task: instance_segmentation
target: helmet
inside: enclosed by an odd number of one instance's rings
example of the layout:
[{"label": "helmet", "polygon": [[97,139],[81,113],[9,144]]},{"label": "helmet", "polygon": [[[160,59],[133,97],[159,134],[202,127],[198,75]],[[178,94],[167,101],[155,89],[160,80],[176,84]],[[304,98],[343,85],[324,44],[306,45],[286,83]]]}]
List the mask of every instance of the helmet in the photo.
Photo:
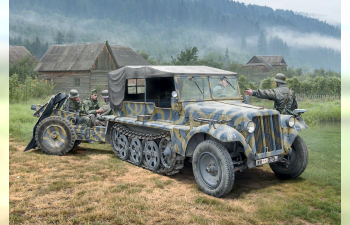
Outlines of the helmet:
[{"label": "helmet", "polygon": [[274,81],[276,81],[276,82],[285,84],[286,82],[286,76],[284,74],[280,73],[276,74]]},{"label": "helmet", "polygon": [[69,98],[72,98],[80,96],[79,95],[78,91],[75,89],[71,89],[69,93]]},{"label": "helmet", "polygon": [[109,95],[108,90],[103,90],[101,94],[103,98],[109,98]]}]

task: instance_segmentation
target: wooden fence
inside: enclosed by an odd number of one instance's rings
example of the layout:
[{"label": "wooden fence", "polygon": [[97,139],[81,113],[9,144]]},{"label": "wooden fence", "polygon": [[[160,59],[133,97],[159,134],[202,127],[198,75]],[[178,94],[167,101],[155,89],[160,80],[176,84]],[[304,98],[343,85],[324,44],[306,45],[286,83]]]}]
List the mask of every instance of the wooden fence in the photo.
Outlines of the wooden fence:
[{"label": "wooden fence", "polygon": [[300,99],[300,101],[312,99],[329,100],[339,100],[341,99],[341,95],[312,95],[302,94],[296,93],[296,95],[299,102]]}]

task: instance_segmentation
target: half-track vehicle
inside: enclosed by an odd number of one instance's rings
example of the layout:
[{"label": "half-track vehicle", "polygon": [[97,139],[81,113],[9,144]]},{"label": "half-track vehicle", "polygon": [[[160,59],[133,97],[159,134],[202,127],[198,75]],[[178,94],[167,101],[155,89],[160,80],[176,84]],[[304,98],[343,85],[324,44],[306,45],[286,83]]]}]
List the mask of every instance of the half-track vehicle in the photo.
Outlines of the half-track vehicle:
[{"label": "half-track vehicle", "polygon": [[[163,175],[177,174],[183,167],[185,159],[191,162],[196,183],[204,193],[217,197],[222,197],[228,194],[233,186],[236,173],[265,164],[269,164],[274,173],[281,179],[292,179],[301,175],[308,164],[308,153],[306,145],[298,133],[307,127],[300,115],[307,110],[298,109],[293,112],[299,116],[281,114],[277,111],[251,105],[241,96],[236,73],[203,66],[127,66],[108,73],[108,84],[110,104],[114,114],[102,117],[107,123],[106,127],[98,127],[88,128],[81,119],[81,113],[71,113],[60,109],[67,95],[61,94],[54,96],[43,106],[32,106],[39,119],[33,130],[33,138],[26,150],[37,146],[46,154],[63,155],[83,141],[97,141],[111,144],[113,152],[122,160]],[[224,79],[228,85],[224,88],[219,82]]]},{"label": "half-track vehicle", "polygon": [[[308,129],[301,116],[306,110],[294,110],[298,116],[288,115],[282,115],[277,111],[247,104],[240,93],[238,81],[235,73],[204,66],[128,66],[109,73],[109,82],[110,104],[114,111],[114,115],[102,117],[109,122],[109,139],[105,142],[110,142],[114,152],[119,158],[157,173],[168,175],[175,174],[183,167],[185,158],[191,160],[194,175],[199,188],[208,195],[219,197],[227,195],[233,187],[235,173],[240,172],[247,168],[253,168],[268,163],[275,174],[282,179],[291,179],[300,176],[306,168],[308,161],[308,152],[305,143],[298,134],[301,130]],[[224,79],[227,83],[227,87],[220,86],[220,81]]]}]

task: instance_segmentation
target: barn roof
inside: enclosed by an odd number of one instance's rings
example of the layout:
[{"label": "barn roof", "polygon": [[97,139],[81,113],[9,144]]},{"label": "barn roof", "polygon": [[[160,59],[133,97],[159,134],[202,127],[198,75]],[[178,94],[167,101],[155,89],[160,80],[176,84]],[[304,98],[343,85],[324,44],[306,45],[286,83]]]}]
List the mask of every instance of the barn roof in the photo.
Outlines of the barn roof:
[{"label": "barn roof", "polygon": [[9,64],[12,65],[19,61],[23,58],[29,56],[35,61],[37,61],[36,57],[31,54],[24,46],[9,46]]},{"label": "barn roof", "polygon": [[100,54],[107,42],[97,42],[95,43],[72,44],[54,45],[50,46],[46,53],[45,53],[34,70],[39,71],[85,71],[91,69],[99,54]]},{"label": "barn roof", "polygon": [[123,67],[129,65],[152,65],[141,56],[132,50],[130,47],[126,46],[117,45],[115,46],[110,46],[111,49],[117,63],[118,67]]},{"label": "barn roof", "polygon": [[275,69],[274,66],[282,66],[287,65],[283,57],[284,56],[279,55],[275,56],[267,56],[255,55],[257,56],[253,56],[252,59],[250,59],[246,65],[247,66],[256,66],[263,65],[267,67],[268,69],[273,70]]}]

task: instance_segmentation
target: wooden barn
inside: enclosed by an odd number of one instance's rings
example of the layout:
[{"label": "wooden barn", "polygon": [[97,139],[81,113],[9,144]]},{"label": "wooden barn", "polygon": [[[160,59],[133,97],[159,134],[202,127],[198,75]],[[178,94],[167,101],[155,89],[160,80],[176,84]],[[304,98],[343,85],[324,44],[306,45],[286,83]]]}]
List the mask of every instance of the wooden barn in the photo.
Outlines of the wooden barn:
[{"label": "wooden barn", "polygon": [[[100,90],[107,89],[108,77],[108,72],[117,69],[126,65],[135,65],[135,62],[140,63],[143,65],[150,64],[145,60],[141,61],[139,57],[143,58],[140,56],[130,48],[125,46],[110,46],[107,41],[105,42],[77,44],[63,45],[54,45],[50,47],[39,62],[35,69],[39,74],[38,78],[50,80],[53,79],[56,92],[61,91],[68,93],[72,89],[77,89],[79,93],[84,94],[90,93],[90,90],[95,88]],[[114,54],[118,55],[117,59]]]},{"label": "wooden barn", "polygon": [[38,61],[35,56],[30,53],[24,46],[9,46],[9,65],[12,66],[19,62],[23,59],[27,57],[30,57],[34,62],[38,62]]},{"label": "wooden barn", "polygon": [[283,57],[284,56],[260,56],[259,55],[252,57],[245,66],[246,68],[250,68],[255,72],[260,73],[262,72],[263,73],[272,71],[276,69],[284,71],[288,70],[287,69],[287,65]]}]

